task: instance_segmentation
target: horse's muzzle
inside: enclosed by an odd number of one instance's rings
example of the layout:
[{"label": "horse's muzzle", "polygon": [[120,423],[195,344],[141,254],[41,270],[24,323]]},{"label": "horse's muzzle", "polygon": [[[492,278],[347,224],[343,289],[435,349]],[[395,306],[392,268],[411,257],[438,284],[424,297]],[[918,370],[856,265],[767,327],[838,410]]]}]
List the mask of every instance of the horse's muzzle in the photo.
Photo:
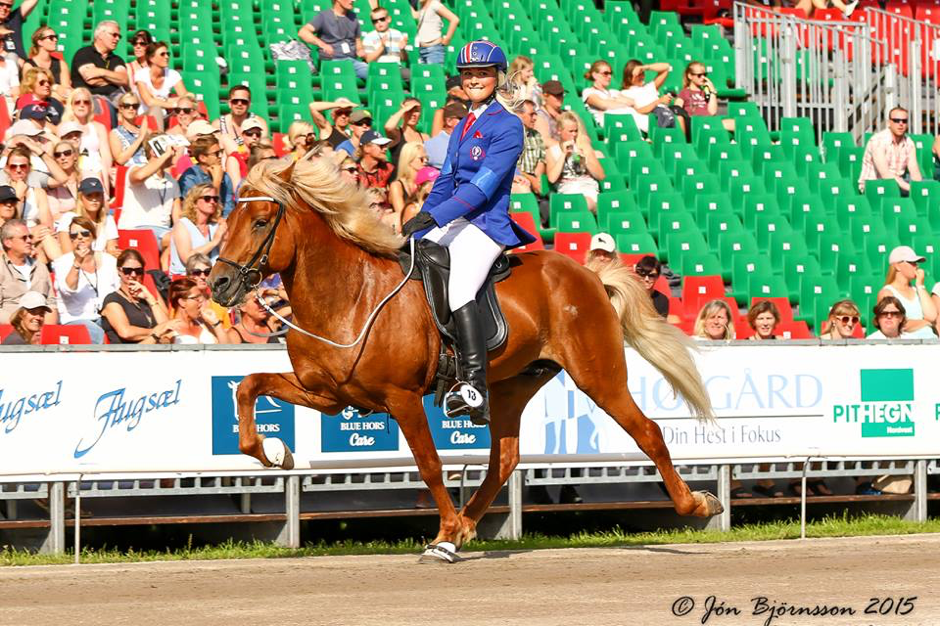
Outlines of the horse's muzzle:
[{"label": "horse's muzzle", "polygon": [[208,284],[212,294],[212,299],[222,306],[227,307],[231,307],[240,302],[244,295],[244,281],[238,280],[238,276],[234,276],[232,271],[228,268],[216,266],[211,273],[218,275],[209,277]]}]

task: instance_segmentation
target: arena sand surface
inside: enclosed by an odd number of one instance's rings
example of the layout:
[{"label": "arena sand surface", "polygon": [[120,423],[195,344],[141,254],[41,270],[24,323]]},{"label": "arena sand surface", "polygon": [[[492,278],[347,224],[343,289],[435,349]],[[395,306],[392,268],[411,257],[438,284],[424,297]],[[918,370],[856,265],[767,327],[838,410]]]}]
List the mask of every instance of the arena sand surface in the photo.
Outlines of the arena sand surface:
[{"label": "arena sand surface", "polygon": [[[417,565],[415,556],[375,556],[6,568],[0,570],[0,625],[171,625],[414,624],[557,624],[690,625],[703,623],[721,625],[940,625],[940,536],[914,536],[741,543],[499,553],[468,553],[458,565]],[[772,617],[770,612],[754,615],[752,597],[767,596],[767,606],[837,606],[856,610],[855,616]],[[900,606],[905,615],[864,615],[871,598],[898,600],[917,596],[915,601]],[[715,606],[738,607],[740,614],[706,615],[705,603],[709,595],[716,596]]]}]

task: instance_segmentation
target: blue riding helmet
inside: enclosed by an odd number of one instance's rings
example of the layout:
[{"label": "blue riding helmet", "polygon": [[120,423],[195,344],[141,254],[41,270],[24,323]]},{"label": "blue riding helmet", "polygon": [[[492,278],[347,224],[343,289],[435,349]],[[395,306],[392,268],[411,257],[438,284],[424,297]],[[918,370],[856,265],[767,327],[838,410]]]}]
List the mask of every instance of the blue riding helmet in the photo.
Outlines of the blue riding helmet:
[{"label": "blue riding helmet", "polygon": [[458,55],[456,62],[457,69],[495,66],[497,71],[506,72],[508,65],[506,56],[499,46],[489,41],[483,40],[477,40],[469,43],[462,47]]}]

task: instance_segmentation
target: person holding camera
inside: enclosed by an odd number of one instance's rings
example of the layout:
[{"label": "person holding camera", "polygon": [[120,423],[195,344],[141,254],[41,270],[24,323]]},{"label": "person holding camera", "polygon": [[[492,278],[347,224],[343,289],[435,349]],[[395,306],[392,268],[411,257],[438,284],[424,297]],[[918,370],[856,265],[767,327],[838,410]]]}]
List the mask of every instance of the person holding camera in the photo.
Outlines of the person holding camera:
[{"label": "person holding camera", "polygon": [[234,187],[228,174],[224,172],[222,164],[222,148],[217,138],[213,135],[199,136],[189,147],[189,154],[195,164],[180,175],[179,184],[180,193],[184,198],[190,189],[197,184],[209,183],[218,192],[222,209],[222,214],[224,218],[234,209]]},{"label": "person holding camera", "polygon": [[[674,102],[675,106],[682,108],[690,116],[716,116],[718,109],[718,98],[715,87],[708,75],[707,69],[701,62],[694,61],[687,66],[683,75],[683,88],[679,93]],[[722,120],[723,127],[730,132],[734,132],[734,119],[728,118]]]},{"label": "person holding camera", "polygon": [[[649,114],[656,116],[659,127],[665,128],[678,127],[685,132],[686,128],[685,120],[672,105],[677,94],[670,92],[660,96],[659,91],[673,68],[667,63],[656,63],[645,65],[634,59],[627,62],[623,71],[621,96],[634,101],[633,110],[634,119],[639,129],[645,133],[649,133]],[[645,82],[645,71],[657,72],[655,78],[649,82]]]},{"label": "person holding camera", "polygon": [[575,113],[567,111],[560,115],[558,119],[559,143],[550,147],[546,153],[546,174],[549,182],[555,184],[557,193],[583,195],[591,212],[597,212],[597,197],[599,193],[599,181],[604,179],[605,171],[597,158],[587,133],[581,132],[581,122]]}]

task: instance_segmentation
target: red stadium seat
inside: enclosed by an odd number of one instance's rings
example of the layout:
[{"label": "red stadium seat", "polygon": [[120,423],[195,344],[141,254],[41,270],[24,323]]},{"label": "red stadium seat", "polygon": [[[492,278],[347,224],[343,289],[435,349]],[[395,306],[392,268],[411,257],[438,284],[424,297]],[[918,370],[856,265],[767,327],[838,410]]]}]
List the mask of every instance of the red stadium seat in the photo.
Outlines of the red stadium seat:
[{"label": "red stadium seat", "polygon": [[721,298],[725,297],[725,292],[723,280],[721,276],[687,276],[683,278],[682,291],[682,300],[688,304],[694,301],[703,303],[710,300]]},{"label": "red stadium seat", "polygon": [[286,134],[280,133],[273,133],[273,145],[275,152],[278,157],[282,157],[288,153],[288,150],[285,144]]},{"label": "red stadium seat", "polygon": [[109,133],[112,128],[110,109],[107,100],[102,96],[93,96],[94,106],[94,120],[102,124]]},{"label": "red stadium seat", "polygon": [[787,322],[781,322],[775,329],[775,335],[786,339],[810,339],[814,338],[805,321],[791,321]]},{"label": "red stadium seat", "polygon": [[8,324],[0,324],[0,342],[2,342],[9,334],[13,332],[13,326]]},{"label": "red stadium seat", "polygon": [[144,258],[146,269],[158,269],[161,267],[160,260],[160,253],[158,243],[153,232],[149,230],[119,230],[118,247],[122,250],[130,248],[136,249]]},{"label": "red stadium seat", "polygon": [[42,345],[90,345],[92,342],[87,328],[81,325],[44,325],[41,330],[40,341]]},{"label": "red stadium seat", "polygon": [[6,131],[11,124],[10,116],[5,99],[0,102],[0,138],[6,133]]},{"label": "red stadium seat", "polygon": [[146,122],[151,131],[159,131],[159,127],[155,118],[149,115],[143,116],[138,116],[135,122],[139,127],[143,121],[147,121]]},{"label": "red stadium seat", "polygon": [[554,246],[556,251],[568,256],[583,265],[585,257],[590,247],[590,242],[593,234],[587,232],[565,233],[559,233],[555,234]]},{"label": "red stadium seat", "polygon": [[[127,166],[116,166],[115,175],[115,189],[113,190],[114,198],[110,206],[113,209],[119,209],[123,206],[123,202],[126,184],[127,170]],[[119,227],[119,215],[115,215],[115,222]]]},{"label": "red stadium seat", "polygon": [[776,305],[781,317],[781,323],[789,322],[793,322],[793,313],[792,308],[788,299],[783,297],[753,297],[750,306],[753,307],[757,302],[766,300],[771,302]]},{"label": "red stadium seat", "polygon": [[530,244],[513,249],[513,252],[524,252],[545,249],[543,241],[535,225],[533,216],[529,213],[523,212],[510,213],[512,219],[520,226],[536,238],[536,241]]},{"label": "red stadium seat", "polygon": [[747,339],[754,334],[754,330],[750,326],[746,318],[743,317],[734,321],[736,339],[742,340],[743,339]]}]

